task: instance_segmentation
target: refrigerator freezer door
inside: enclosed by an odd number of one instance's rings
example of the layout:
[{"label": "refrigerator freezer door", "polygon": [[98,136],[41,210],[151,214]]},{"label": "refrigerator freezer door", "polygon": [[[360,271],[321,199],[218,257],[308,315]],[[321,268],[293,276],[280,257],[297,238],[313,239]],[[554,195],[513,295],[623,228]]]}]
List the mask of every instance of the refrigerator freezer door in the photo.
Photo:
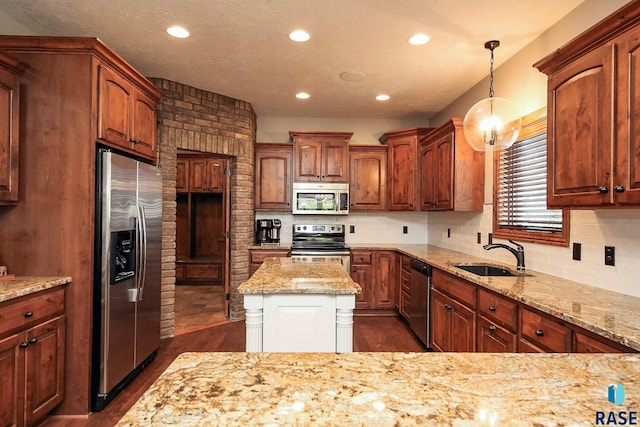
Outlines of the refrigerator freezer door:
[{"label": "refrigerator freezer door", "polygon": [[133,370],[135,358],[135,334],[136,304],[129,301],[130,290],[135,289],[137,276],[135,275],[125,280],[111,284],[110,277],[111,263],[116,262],[117,257],[111,245],[113,232],[136,229],[135,217],[137,194],[137,161],[108,152],[103,152],[102,157],[101,198],[102,247],[101,252],[101,310],[100,363],[101,367],[99,393],[108,393]]},{"label": "refrigerator freezer door", "polygon": [[143,281],[139,285],[137,309],[135,366],[139,365],[154,351],[159,347],[160,339],[161,276],[162,200],[162,178],[160,169],[144,163],[138,163],[138,210],[140,217],[140,223],[144,225],[141,231],[144,235],[140,243],[140,251],[143,255],[141,258],[142,262],[138,269],[140,277]]}]

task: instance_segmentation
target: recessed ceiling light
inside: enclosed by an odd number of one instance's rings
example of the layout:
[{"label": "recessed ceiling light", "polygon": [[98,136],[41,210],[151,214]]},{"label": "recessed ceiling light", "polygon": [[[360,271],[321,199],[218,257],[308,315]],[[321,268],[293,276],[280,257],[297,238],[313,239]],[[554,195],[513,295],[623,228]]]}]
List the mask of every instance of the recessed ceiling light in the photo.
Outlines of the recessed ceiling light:
[{"label": "recessed ceiling light", "polygon": [[296,94],[296,98],[301,99],[306,99],[310,98],[310,96],[309,94],[304,92],[301,92]]},{"label": "recessed ceiling light", "polygon": [[416,34],[412,36],[408,39],[408,40],[411,45],[423,45],[429,42],[430,38],[428,35],[424,34]]},{"label": "recessed ceiling light", "polygon": [[294,41],[299,42],[303,42],[308,41],[311,37],[309,33],[303,30],[295,30],[289,34],[289,38]]},{"label": "recessed ceiling light", "polygon": [[179,38],[186,38],[190,35],[189,31],[184,28],[180,26],[174,26],[167,28],[167,33],[174,37]]},{"label": "recessed ceiling light", "polygon": [[385,94],[381,94],[376,96],[376,100],[381,101],[386,101],[390,99],[390,96]]}]

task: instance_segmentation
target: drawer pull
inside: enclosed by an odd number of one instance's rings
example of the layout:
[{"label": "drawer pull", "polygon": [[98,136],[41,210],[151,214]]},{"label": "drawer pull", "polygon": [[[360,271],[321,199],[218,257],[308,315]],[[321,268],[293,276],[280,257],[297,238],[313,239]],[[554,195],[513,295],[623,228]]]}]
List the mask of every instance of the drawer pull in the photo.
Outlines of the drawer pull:
[{"label": "drawer pull", "polygon": [[497,329],[498,328],[494,325],[490,325],[488,329],[490,330],[488,331],[495,332]]},{"label": "drawer pull", "polygon": [[493,306],[489,306],[488,310],[494,312],[496,311],[496,307],[492,305]]},{"label": "drawer pull", "polygon": [[452,306],[448,304],[444,304],[444,308],[450,310],[453,308]]},{"label": "drawer pull", "polygon": [[32,311],[28,311],[24,313],[24,317],[29,318],[33,316],[33,312]]},{"label": "drawer pull", "polygon": [[27,342],[23,342],[19,344],[20,349],[21,348],[24,348],[28,347],[29,343]]},{"label": "drawer pull", "polygon": [[544,331],[540,329],[536,329],[538,330],[535,330],[535,334],[540,337],[544,336]]},{"label": "drawer pull", "polygon": [[37,342],[37,338],[34,337],[34,338],[29,339],[28,344],[35,344]]}]

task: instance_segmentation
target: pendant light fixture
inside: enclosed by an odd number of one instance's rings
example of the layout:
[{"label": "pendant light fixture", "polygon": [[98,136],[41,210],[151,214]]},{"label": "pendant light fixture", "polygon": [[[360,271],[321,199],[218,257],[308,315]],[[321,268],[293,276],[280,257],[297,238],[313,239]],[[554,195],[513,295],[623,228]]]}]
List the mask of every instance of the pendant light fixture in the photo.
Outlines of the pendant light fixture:
[{"label": "pendant light fixture", "polygon": [[475,151],[492,151],[510,147],[515,142],[519,135],[521,127],[521,115],[516,106],[509,100],[494,96],[493,82],[494,62],[494,49],[500,45],[499,40],[492,40],[485,43],[484,48],[491,50],[490,73],[490,82],[489,97],[474,104],[464,117],[463,128],[466,141]]}]

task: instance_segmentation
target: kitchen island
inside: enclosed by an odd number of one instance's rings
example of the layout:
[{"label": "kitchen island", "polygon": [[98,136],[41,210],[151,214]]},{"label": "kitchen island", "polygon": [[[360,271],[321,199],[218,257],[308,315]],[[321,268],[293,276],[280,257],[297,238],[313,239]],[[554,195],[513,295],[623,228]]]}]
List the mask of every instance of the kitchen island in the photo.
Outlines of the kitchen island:
[{"label": "kitchen island", "polygon": [[361,292],[360,286],[352,280],[338,259],[310,257],[306,258],[266,258],[262,265],[249,280],[239,287],[239,292],[244,295],[244,307],[246,311],[246,351],[251,352],[351,352],[353,348],[353,311],[355,307],[355,295]]},{"label": "kitchen island", "polygon": [[[562,425],[583,426],[596,425],[596,416],[608,416],[610,412],[637,411],[640,407],[640,354],[493,354],[451,353],[360,353],[338,354],[314,353],[182,353],[163,373],[119,422],[118,426],[185,425],[213,425],[236,426],[256,425],[291,426],[414,426],[419,425],[492,426],[558,426]],[[608,401],[608,388],[617,382],[626,388],[623,404],[616,405]]]}]

